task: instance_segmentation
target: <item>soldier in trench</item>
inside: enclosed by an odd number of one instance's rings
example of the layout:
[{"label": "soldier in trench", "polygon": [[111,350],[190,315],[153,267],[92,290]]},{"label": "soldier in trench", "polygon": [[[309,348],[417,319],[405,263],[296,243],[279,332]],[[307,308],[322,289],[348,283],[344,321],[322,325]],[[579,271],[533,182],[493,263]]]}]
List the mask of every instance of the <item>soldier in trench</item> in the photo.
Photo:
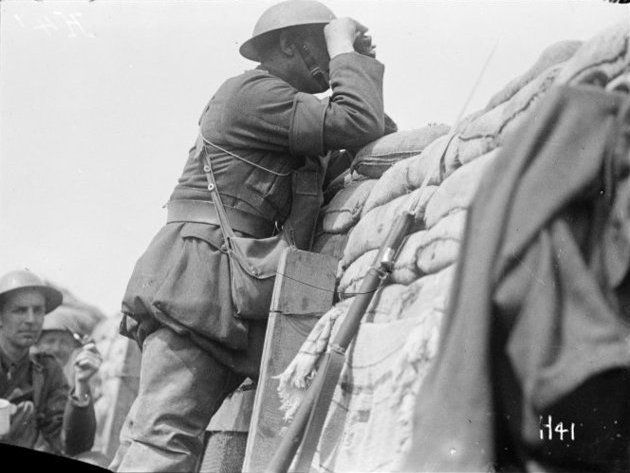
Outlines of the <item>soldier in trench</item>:
[{"label": "soldier in trench", "polygon": [[[383,106],[383,65],[375,59],[371,41],[364,41],[367,28],[350,18],[337,18],[324,4],[309,0],[291,0],[272,6],[262,14],[251,37],[238,49],[243,56],[259,63],[256,68],[227,80],[209,101],[200,118],[200,137],[190,152],[179,182],[171,195],[168,220],[136,264],[123,300],[121,333],[136,340],[142,349],[139,393],[121,436],[121,445],[110,468],[119,471],[192,471],[201,453],[203,431],[222,402],[246,377],[257,378],[267,322],[236,318],[230,294],[230,274],[217,213],[212,201],[200,156],[207,150],[218,190],[236,234],[254,238],[268,237],[287,220],[293,202],[291,173],[306,164],[309,158],[327,156],[333,150],[356,149],[386,133]],[[327,168],[327,159],[314,159],[320,180]],[[313,94],[331,90],[331,97],[322,100]],[[312,220],[316,209],[303,209],[304,216]]]}]

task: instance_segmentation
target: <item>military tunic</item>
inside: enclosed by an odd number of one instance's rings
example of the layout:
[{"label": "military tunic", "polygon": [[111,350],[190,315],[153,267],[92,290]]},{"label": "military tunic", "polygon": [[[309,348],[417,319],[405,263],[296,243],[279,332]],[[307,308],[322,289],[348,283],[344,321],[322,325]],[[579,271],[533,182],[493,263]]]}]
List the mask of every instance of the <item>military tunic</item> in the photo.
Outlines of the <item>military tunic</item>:
[{"label": "military tunic", "polygon": [[[209,149],[217,184],[224,205],[280,225],[288,216],[291,206],[291,172],[303,164],[305,156],[317,156],[336,149],[357,148],[381,136],[384,129],[382,87],[383,65],[374,59],[352,52],[336,56],[330,63],[332,94],[329,99],[321,100],[310,94],[300,92],[268,70],[260,67],[225,81],[207,105],[199,121],[201,135],[210,142],[257,165],[253,166],[219,149]],[[221,251],[222,235],[219,227],[200,223],[169,223],[162,228],[136,265],[123,301],[124,318],[121,333],[134,337],[141,344],[143,339],[162,324],[187,337],[232,369],[246,376],[257,377],[265,325],[235,318],[231,298],[227,255]],[[191,149],[182,174],[170,200],[211,200],[202,163],[198,158],[199,142]],[[271,235],[252,235],[258,238]]]},{"label": "military tunic", "polygon": [[[257,379],[265,332],[265,322],[246,321],[236,317],[231,298],[229,265],[220,226],[183,220],[166,224],[155,237],[135,267],[123,301],[121,333],[136,339],[143,349],[138,397],[131,408],[118,451],[110,468],[115,471],[192,471],[202,450],[201,440],[206,426],[223,401],[246,377]],[[338,55],[330,61],[331,96],[327,101],[298,91],[272,71],[261,68],[246,72],[225,82],[206,106],[200,120],[200,136],[190,153],[169,205],[211,200],[200,156],[205,153],[210,157],[219,193],[226,208],[244,217],[245,222],[263,222],[250,230],[240,229],[240,233],[257,238],[269,237],[273,228],[283,223],[292,210],[292,171],[302,166],[305,156],[318,156],[330,150],[360,147],[384,134],[382,83],[383,65],[374,59],[353,52]]]},{"label": "military tunic", "polygon": [[0,349],[0,397],[11,400],[19,396],[25,400],[33,401],[35,406],[35,414],[13,437],[0,440],[3,443],[59,454],[74,455],[90,449],[93,443],[96,424],[94,411],[91,399],[86,402],[79,401],[70,396],[70,389],[61,368],[52,356],[40,353],[27,355],[21,360],[14,362]]}]

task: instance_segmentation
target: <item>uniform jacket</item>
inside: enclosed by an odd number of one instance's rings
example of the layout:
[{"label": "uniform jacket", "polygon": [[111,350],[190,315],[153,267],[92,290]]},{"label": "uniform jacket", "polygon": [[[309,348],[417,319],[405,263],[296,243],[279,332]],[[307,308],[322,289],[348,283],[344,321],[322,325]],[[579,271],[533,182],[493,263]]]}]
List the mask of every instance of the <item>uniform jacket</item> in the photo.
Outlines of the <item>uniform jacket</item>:
[{"label": "uniform jacket", "polygon": [[[384,123],[382,86],[383,66],[376,60],[353,52],[339,55],[331,60],[330,71],[332,94],[329,99],[321,100],[313,95],[300,92],[274,74],[259,67],[226,81],[208,103],[199,121],[201,137],[222,149],[207,146],[223,205],[281,225],[290,213],[292,199],[291,172],[304,164],[304,156],[317,156],[336,149],[357,148],[383,135]],[[256,375],[265,329],[265,323],[246,322],[233,316],[227,255],[221,251],[222,239],[220,229],[214,225],[180,222],[165,224],[136,265],[123,300],[123,319],[121,333],[135,338],[139,343],[160,324],[191,337],[197,344],[210,351],[222,362],[246,375]],[[202,139],[198,139],[189,156],[171,199],[211,200],[199,155]],[[250,162],[237,159],[231,153]]]},{"label": "uniform jacket", "polygon": [[18,446],[61,454],[74,455],[90,449],[93,445],[96,423],[92,401],[81,403],[70,395],[70,389],[60,366],[52,356],[44,353],[29,354],[28,367],[24,372],[24,379],[10,383],[3,368],[0,374],[0,397],[8,398],[17,386],[24,392],[28,391],[24,387],[32,388],[32,400],[35,407],[35,414],[32,420],[12,438],[5,438],[2,442]]}]

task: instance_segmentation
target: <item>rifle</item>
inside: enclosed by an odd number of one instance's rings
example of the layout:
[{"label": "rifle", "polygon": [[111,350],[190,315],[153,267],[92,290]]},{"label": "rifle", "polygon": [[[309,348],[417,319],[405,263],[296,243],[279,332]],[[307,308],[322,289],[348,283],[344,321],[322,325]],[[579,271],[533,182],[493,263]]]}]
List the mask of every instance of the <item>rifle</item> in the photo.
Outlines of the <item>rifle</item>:
[{"label": "rifle", "polygon": [[295,472],[308,471],[319,439],[332,397],[344,364],[346,350],[356,334],[364,314],[381,282],[391,273],[395,257],[413,221],[413,213],[405,211],[395,221],[363,281],[360,291],[353,301],[341,326],[328,350],[325,354],[315,377],[293,420],[266,470],[269,473],[286,473],[301,443],[302,447],[296,463]]}]

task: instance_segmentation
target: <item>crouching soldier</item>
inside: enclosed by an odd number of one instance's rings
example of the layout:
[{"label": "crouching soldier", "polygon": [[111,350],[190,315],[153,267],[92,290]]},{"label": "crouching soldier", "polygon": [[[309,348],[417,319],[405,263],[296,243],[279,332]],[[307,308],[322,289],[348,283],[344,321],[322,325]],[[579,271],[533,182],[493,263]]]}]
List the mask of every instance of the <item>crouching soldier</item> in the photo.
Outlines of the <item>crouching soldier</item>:
[{"label": "crouching soldier", "polygon": [[75,376],[75,389],[71,392],[61,367],[53,356],[45,353],[30,351],[41,335],[45,315],[52,311],[62,303],[62,293],[46,285],[39,277],[28,271],[21,270],[8,273],[0,278],[0,397],[9,400],[14,406],[8,433],[0,437],[0,442],[47,452],[71,456],[90,449],[94,440],[95,416],[91,397],[89,393],[88,382],[100,366],[101,360],[97,353],[84,349],[78,354],[74,364]]}]

